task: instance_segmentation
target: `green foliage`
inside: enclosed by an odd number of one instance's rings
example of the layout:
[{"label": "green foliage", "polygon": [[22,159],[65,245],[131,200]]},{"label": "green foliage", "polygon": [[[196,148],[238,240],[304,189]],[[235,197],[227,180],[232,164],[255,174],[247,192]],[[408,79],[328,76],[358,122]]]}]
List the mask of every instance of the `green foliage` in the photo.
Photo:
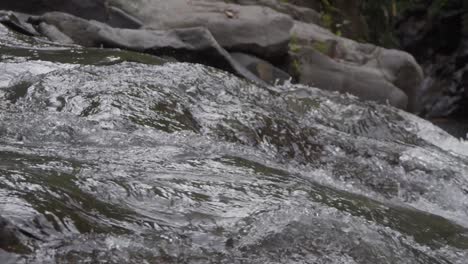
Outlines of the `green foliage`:
[{"label": "green foliage", "polygon": [[[393,18],[398,8],[396,4],[395,0],[368,0],[363,2],[363,6],[362,9],[369,28],[369,41],[376,44],[387,47],[393,47],[397,45],[397,41],[393,35]],[[408,2],[412,2],[409,0],[405,1]]]},{"label": "green foliage", "polygon": [[382,46],[391,47],[396,47],[398,46],[393,27],[397,17],[402,14],[407,10],[419,5],[427,7],[427,13],[429,17],[435,17],[440,15],[440,13],[449,9],[457,9],[457,6],[461,6],[463,1],[465,4],[467,0],[363,0],[362,12],[365,17],[370,30],[370,34],[369,41]]},{"label": "green foliage", "polygon": [[300,51],[301,45],[300,46],[299,41],[296,35],[293,33],[291,37],[291,39],[289,43],[289,50],[294,53],[296,53]]},{"label": "green foliage", "polygon": [[328,29],[332,29],[333,23],[333,18],[331,14],[327,13],[322,13],[321,15],[321,19],[322,25]]},{"label": "green foliage", "polygon": [[435,0],[431,5],[428,12],[430,16],[435,16],[439,14],[442,10],[448,6],[448,0]]},{"label": "green foliage", "polygon": [[337,8],[331,4],[329,0],[320,0],[322,8],[321,13],[321,21],[323,26],[341,37],[341,33],[340,26],[343,22],[343,16],[341,11]]},{"label": "green foliage", "polygon": [[291,70],[290,74],[295,77],[298,78],[299,75],[300,77],[301,69],[301,64],[297,58],[293,58],[291,62]]},{"label": "green foliage", "polygon": [[321,53],[328,55],[331,51],[331,46],[328,42],[324,42],[316,41],[318,42],[314,42],[312,46],[313,46],[313,49],[320,52]]}]

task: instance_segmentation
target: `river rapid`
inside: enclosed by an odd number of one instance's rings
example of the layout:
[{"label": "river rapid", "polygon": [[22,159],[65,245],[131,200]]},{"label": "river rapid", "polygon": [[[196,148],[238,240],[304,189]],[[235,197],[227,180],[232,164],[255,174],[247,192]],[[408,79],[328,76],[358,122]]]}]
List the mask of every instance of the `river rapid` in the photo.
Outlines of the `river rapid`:
[{"label": "river rapid", "polygon": [[197,64],[167,62],[156,57],[118,50],[86,49],[75,46],[61,46],[15,33],[0,25],[0,263],[332,263],[396,263],[465,264],[468,258],[468,143],[456,139],[424,120],[394,108],[304,86],[288,84],[271,87],[261,87],[215,69]]}]

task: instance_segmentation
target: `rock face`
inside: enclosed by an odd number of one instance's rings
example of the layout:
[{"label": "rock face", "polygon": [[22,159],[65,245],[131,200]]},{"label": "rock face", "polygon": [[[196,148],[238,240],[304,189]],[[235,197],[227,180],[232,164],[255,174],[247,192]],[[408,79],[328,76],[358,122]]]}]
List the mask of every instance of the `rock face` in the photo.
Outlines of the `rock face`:
[{"label": "rock face", "polygon": [[[413,110],[416,101],[415,90],[422,81],[422,71],[414,59],[406,53],[356,42],[336,35],[318,25],[321,19],[319,14],[311,8],[323,8],[321,1],[296,1],[286,2],[278,0],[236,0],[227,2],[220,0],[138,0],[130,2],[125,0],[49,1],[41,0],[31,3],[20,0],[12,4],[0,3],[0,7],[41,15],[33,19],[36,29],[25,23],[16,30],[33,34],[37,31],[51,40],[65,44],[74,43],[89,47],[100,47],[121,48],[164,56],[170,56],[183,61],[198,62],[226,70],[259,83],[273,83],[277,79],[284,80],[289,77],[283,70],[294,76],[301,83],[325,89],[351,93],[362,98],[382,102],[387,102],[400,108]],[[355,3],[345,16],[359,17]],[[76,15],[77,17],[56,13],[43,12],[57,10]],[[345,7],[350,3],[337,0],[332,3]],[[10,19],[5,19],[10,26],[18,26]],[[227,52],[236,53],[237,61]],[[132,29],[141,26],[141,30]]]},{"label": "rock face", "polygon": [[2,1],[0,4],[0,9],[9,10],[38,15],[48,12],[57,11],[68,13],[87,19],[97,20],[108,24],[115,27],[132,28],[137,28],[141,26],[138,20],[134,18],[117,8],[108,4],[108,1],[104,0],[20,0],[16,1]]},{"label": "rock face", "polygon": [[230,51],[246,52],[254,54],[264,58],[273,58],[285,55],[290,37],[290,31],[293,25],[292,19],[288,16],[277,12],[267,7],[257,6],[243,6],[224,3],[220,1],[206,1],[196,0],[192,1],[180,0],[173,0],[169,1],[161,0],[144,1],[140,0],[129,3],[123,0],[112,0],[111,2],[128,12],[141,19],[147,28],[166,29],[193,27],[199,26],[207,28],[222,47]]},{"label": "rock face", "polygon": [[125,0],[110,0],[111,3],[142,20],[146,28],[163,29],[169,29],[201,26],[208,29],[221,46],[229,51],[246,52],[265,58],[274,58],[287,54],[287,46],[290,39],[290,31],[293,25],[293,21],[290,17],[265,6],[244,6],[232,4],[227,4],[221,1],[199,0],[188,1],[184,0],[155,0],[147,1],[139,0],[129,3]]},{"label": "rock face", "polygon": [[[296,20],[303,22],[318,24],[318,25],[322,24],[327,27],[330,28],[348,38],[364,40],[368,38],[369,31],[367,23],[363,16],[363,0],[329,0],[325,1],[321,0],[289,0],[285,1],[281,0],[233,0],[233,2],[244,4],[266,5],[272,7],[280,12],[288,14]],[[308,10],[314,10],[315,15]]]},{"label": "rock face", "polygon": [[[232,4],[227,4],[221,1],[205,0],[173,0],[169,1],[161,0],[142,1],[106,0],[57,0],[53,1],[41,0],[32,1],[20,0],[18,1],[1,1],[0,9],[10,10],[34,14],[41,14],[52,11],[58,11],[68,13],[82,18],[100,21],[119,28],[138,28],[143,25],[148,28],[162,30],[191,27],[205,27],[210,31],[221,46],[231,51],[247,51],[266,58],[273,58],[286,54],[291,30],[293,23],[289,16],[275,11],[269,7],[261,6],[244,6]],[[304,17],[311,15],[316,18],[317,14],[312,10],[296,8],[296,13],[298,12]],[[294,9],[290,5],[288,9]]]},{"label": "rock face", "polygon": [[0,9],[16,11],[33,14],[40,14],[52,11],[60,11],[81,16],[82,18],[101,20],[107,16],[105,0],[19,0],[15,1],[2,1],[0,4]]},{"label": "rock face", "polygon": [[[121,51],[58,45],[15,33],[0,25],[0,114],[0,242],[0,264],[8,264],[12,254],[18,254],[18,263],[245,263],[261,264],[266,263],[464,263],[468,256],[468,223],[462,220],[468,218],[468,154],[463,144],[430,124],[395,108],[301,85],[286,84],[274,87],[261,87],[237,78],[231,74],[198,64],[182,63],[147,64],[115,59]],[[65,26],[53,22],[53,15],[35,21],[64,30]],[[19,251],[17,246],[25,245],[29,251]],[[67,17],[55,15],[57,20],[66,21]],[[75,21],[76,25],[95,27]],[[111,59],[103,65],[102,58]]]},{"label": "rock face", "polygon": [[396,107],[403,109],[407,109],[408,98],[404,92],[386,80],[374,69],[370,67],[361,67],[337,62],[331,58],[311,48],[304,48],[294,55],[299,64],[299,82],[331,91],[338,91],[342,93],[349,93],[364,99],[375,101],[382,103],[388,103]]},{"label": "rock face", "polygon": [[384,49],[373,45],[358,43],[352,40],[337,36],[325,29],[315,25],[295,22],[291,47],[292,66],[300,82],[322,88],[352,93],[366,99],[381,101],[389,100],[392,105],[405,109],[409,98],[408,109],[412,109],[416,98],[414,97],[415,91],[423,79],[423,74],[420,67],[411,55],[402,51]]},{"label": "rock face", "polygon": [[321,24],[321,17],[320,13],[315,10],[311,8],[295,5],[287,1],[275,0],[233,0],[234,3],[244,5],[260,5],[269,7],[278,11],[279,12],[289,15],[294,19],[300,21],[308,23]]},{"label": "rock face", "polygon": [[204,28],[198,27],[168,30],[121,29],[111,27],[103,23],[96,21],[90,21],[79,18],[69,14],[57,12],[53,12],[35,17],[30,17],[29,21],[39,26],[39,31],[51,40],[67,44],[75,43],[87,47],[95,47],[118,48],[149,53],[154,55],[163,56],[170,56],[182,61],[195,62],[213,66],[236,74],[250,80],[263,84],[261,80],[251,73],[230,57],[229,53],[219,46],[209,31]]}]

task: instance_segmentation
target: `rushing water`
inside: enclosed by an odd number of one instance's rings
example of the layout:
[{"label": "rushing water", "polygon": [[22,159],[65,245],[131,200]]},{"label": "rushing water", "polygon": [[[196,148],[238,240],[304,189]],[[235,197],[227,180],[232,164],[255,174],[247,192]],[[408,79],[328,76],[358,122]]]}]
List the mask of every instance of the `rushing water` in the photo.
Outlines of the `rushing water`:
[{"label": "rushing water", "polygon": [[468,256],[468,144],[457,140],[427,122],[391,107],[362,102],[353,97],[334,94],[303,86],[291,85],[263,88],[211,68],[195,64],[169,63],[147,55],[111,50],[98,50],[64,47],[17,35],[0,26],[0,263],[370,263],[466,263]]}]

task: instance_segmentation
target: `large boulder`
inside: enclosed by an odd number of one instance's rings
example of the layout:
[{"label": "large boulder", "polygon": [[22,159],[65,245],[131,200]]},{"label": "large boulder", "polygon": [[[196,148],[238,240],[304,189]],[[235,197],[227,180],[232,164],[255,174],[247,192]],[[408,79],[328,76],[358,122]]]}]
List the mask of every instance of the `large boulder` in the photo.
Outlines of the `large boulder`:
[{"label": "large boulder", "polygon": [[87,19],[97,20],[108,24],[115,27],[130,28],[137,28],[141,27],[141,23],[135,18],[125,13],[125,12],[118,8],[109,4],[107,0],[17,0],[13,1],[5,0],[0,2],[0,9],[39,15],[47,12],[58,11],[67,13]]},{"label": "large boulder", "polygon": [[[270,7],[282,13],[288,14],[295,20],[308,23],[312,23],[325,26],[335,32],[338,32],[342,35],[348,38],[364,40],[368,39],[369,29],[365,18],[363,14],[364,0],[329,0],[325,1],[321,0],[229,0],[239,4],[260,5]],[[213,1],[224,1],[222,0],[210,0]]]},{"label": "large boulder", "polygon": [[106,24],[96,21],[89,21],[69,14],[58,12],[51,12],[38,16],[31,16],[27,20],[37,26],[40,32],[51,40],[61,42],[64,44],[78,44],[87,47],[119,48],[148,53],[159,56],[168,56],[183,61],[200,63],[228,71],[260,84],[265,83],[245,68],[230,56],[228,52],[218,45],[216,41],[207,29],[200,27],[166,30],[134,29],[126,29],[114,28]]},{"label": "large boulder", "polygon": [[16,11],[32,14],[41,14],[52,11],[60,11],[80,16],[84,18],[100,20],[107,16],[106,4],[106,0],[18,0],[12,1],[8,0],[0,1],[0,9]]},{"label": "large boulder", "polygon": [[386,80],[371,67],[361,67],[338,62],[318,51],[312,48],[303,48],[294,56],[298,60],[299,82],[305,84],[332,91],[337,91],[343,93],[349,93],[364,99],[376,101],[382,103],[388,103],[398,108],[407,109],[408,98],[405,93]]},{"label": "large boulder", "polygon": [[[75,15],[82,18],[96,20],[120,28],[140,28],[143,24],[146,28],[162,30],[192,27],[204,27],[208,29],[220,45],[230,51],[249,52],[264,58],[277,58],[287,54],[287,46],[290,39],[290,31],[293,25],[293,21],[288,15],[280,13],[266,6],[245,6],[233,4],[228,4],[218,0],[137,0],[133,1],[121,0],[26,0],[2,1],[0,9],[10,10],[39,15],[52,11],[58,11]],[[297,8],[295,10],[303,15],[311,14],[315,17],[314,11]],[[292,5],[288,9],[295,9]]]},{"label": "large boulder", "polygon": [[[287,1],[281,0],[233,0],[234,3],[244,5],[257,5],[266,6],[278,11],[279,12],[290,15],[294,19],[302,22],[320,24],[321,22],[321,14],[315,10],[311,8],[295,5]],[[221,1],[219,0],[211,0],[214,1]]]},{"label": "large boulder", "polygon": [[403,91],[409,99],[408,109],[411,110],[417,99],[415,94],[423,79],[422,69],[411,55],[401,51],[386,49],[369,44],[359,43],[349,39],[338,36],[319,26],[296,21],[293,30],[293,38],[290,47],[292,70],[300,82],[321,88],[353,93],[365,99],[375,100],[379,96],[383,96],[377,101],[384,101],[388,100],[394,105],[406,109],[405,105],[407,100],[403,93],[397,90]]},{"label": "large boulder", "polygon": [[147,28],[163,30],[168,29],[192,27],[206,27],[222,47],[230,51],[245,52],[269,59],[280,57],[287,54],[287,48],[290,38],[290,32],[294,22],[289,16],[264,6],[247,6],[224,3],[220,1],[206,0],[170,0],[152,0],[148,1],[140,0],[131,1],[123,0],[109,0],[112,4],[140,19]]}]

